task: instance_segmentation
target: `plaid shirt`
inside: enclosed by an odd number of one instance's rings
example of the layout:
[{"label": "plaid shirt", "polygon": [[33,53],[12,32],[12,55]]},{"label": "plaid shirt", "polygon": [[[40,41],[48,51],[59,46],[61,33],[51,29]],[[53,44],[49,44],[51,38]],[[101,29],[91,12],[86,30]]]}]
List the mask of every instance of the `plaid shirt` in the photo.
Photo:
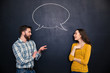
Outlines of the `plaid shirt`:
[{"label": "plaid shirt", "polygon": [[[16,67],[19,68],[33,68],[34,64],[34,58],[32,56],[33,54],[36,50],[36,45],[34,41],[30,40],[24,43],[23,41],[18,38],[18,40],[14,43],[12,47],[14,55],[15,55],[16,59]],[[38,60],[40,58],[41,54],[37,53],[36,56],[35,60]]]}]

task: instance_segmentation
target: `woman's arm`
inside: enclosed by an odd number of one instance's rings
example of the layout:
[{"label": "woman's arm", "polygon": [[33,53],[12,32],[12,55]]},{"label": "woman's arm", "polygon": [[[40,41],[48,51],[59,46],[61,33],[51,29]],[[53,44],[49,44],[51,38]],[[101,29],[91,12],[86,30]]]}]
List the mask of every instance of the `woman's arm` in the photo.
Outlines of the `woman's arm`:
[{"label": "woman's arm", "polygon": [[91,51],[91,45],[88,45],[86,49],[86,50],[85,54],[84,59],[82,59],[74,58],[74,61],[76,61],[82,64],[87,65],[90,57]]},{"label": "woman's arm", "polygon": [[74,59],[75,48],[74,47],[69,56],[69,60],[71,61],[75,60]]},{"label": "woman's arm", "polygon": [[73,43],[71,50],[71,52],[69,56],[69,60],[72,61],[74,60],[75,50],[78,48],[80,48],[80,46],[75,46]]}]

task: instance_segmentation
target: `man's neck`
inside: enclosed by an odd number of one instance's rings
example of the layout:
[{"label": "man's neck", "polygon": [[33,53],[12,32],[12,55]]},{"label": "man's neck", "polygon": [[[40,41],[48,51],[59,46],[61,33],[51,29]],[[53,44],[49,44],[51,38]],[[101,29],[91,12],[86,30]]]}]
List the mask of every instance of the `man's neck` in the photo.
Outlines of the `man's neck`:
[{"label": "man's neck", "polygon": [[23,42],[27,42],[26,38],[25,37],[21,35],[20,38]]}]

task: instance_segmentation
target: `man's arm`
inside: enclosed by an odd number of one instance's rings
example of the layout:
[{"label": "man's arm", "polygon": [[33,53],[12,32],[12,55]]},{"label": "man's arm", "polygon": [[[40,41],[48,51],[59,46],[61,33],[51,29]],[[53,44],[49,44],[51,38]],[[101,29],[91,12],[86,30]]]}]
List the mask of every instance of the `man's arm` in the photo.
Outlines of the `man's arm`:
[{"label": "man's arm", "polygon": [[29,62],[33,60],[35,58],[31,57],[30,59],[27,59],[23,58],[23,57],[20,51],[19,50],[19,49],[14,43],[12,47],[13,51],[13,52],[16,58],[19,62],[19,63],[24,64]]},{"label": "man's arm", "polygon": [[35,60],[38,60],[41,56],[41,51],[46,50],[44,49],[48,49],[44,47],[48,47],[46,45],[41,47],[40,48],[37,52],[36,47],[36,45],[34,41],[33,40],[34,50],[34,54],[37,54],[35,56]]}]

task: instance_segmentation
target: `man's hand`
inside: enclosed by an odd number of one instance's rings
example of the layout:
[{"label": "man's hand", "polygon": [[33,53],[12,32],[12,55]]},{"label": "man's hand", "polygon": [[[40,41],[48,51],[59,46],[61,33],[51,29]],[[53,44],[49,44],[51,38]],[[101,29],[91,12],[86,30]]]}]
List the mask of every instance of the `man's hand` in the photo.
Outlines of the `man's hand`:
[{"label": "man's hand", "polygon": [[37,53],[37,51],[35,51],[33,55],[33,58],[35,58]]},{"label": "man's hand", "polygon": [[46,49],[47,45],[45,45],[41,47],[40,48],[38,52],[39,53],[42,51],[46,50],[47,48]]}]

